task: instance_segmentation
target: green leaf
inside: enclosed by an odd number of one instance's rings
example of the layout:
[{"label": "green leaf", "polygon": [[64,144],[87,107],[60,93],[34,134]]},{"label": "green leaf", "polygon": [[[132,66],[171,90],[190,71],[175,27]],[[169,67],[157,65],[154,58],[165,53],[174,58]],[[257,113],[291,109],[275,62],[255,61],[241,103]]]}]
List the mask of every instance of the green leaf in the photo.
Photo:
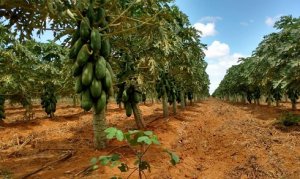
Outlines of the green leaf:
[{"label": "green leaf", "polygon": [[93,165],[92,168],[92,170],[96,170],[100,167],[97,165]]},{"label": "green leaf", "polygon": [[153,132],[151,131],[145,131],[144,134],[148,136],[154,135],[153,134]]},{"label": "green leaf", "polygon": [[108,163],[111,161],[111,157],[109,156],[101,156],[100,155],[99,160],[101,164],[101,165],[105,166],[109,164]]},{"label": "green leaf", "polygon": [[151,139],[152,143],[159,145],[160,145],[160,141],[159,143],[158,138],[156,135],[153,135]]},{"label": "green leaf", "polygon": [[150,168],[151,170],[150,164],[146,161],[141,161],[141,163],[139,165],[139,169],[143,171],[143,170],[147,170],[147,168],[149,172],[151,172]]},{"label": "green leaf", "polygon": [[111,167],[112,168],[117,166],[122,162],[118,161],[115,161],[111,162],[110,168]]},{"label": "green leaf", "polygon": [[142,136],[138,138],[137,141],[138,142],[140,143],[143,142],[149,145],[153,142],[152,141],[148,136]]},{"label": "green leaf", "polygon": [[111,139],[115,137],[117,130],[116,128],[112,127],[108,128],[104,131],[108,134],[107,135],[106,137],[108,138],[106,139]]},{"label": "green leaf", "polygon": [[170,155],[171,159],[170,162],[173,164],[171,165],[175,165],[179,163],[180,161],[179,157],[174,153],[166,149],[165,152],[166,152]]},{"label": "green leaf", "polygon": [[111,157],[111,161],[116,161],[120,159],[120,155],[118,154],[113,154]]},{"label": "green leaf", "polygon": [[129,169],[130,168],[126,165],[128,164],[122,163],[120,163],[122,164],[118,167],[121,172],[127,172]]},{"label": "green leaf", "polygon": [[116,137],[118,141],[123,141],[124,137],[124,135],[122,131],[121,130],[117,130],[116,133]]},{"label": "green leaf", "polygon": [[132,135],[133,134],[139,133],[141,131],[139,130],[129,130],[128,133]]},{"label": "green leaf", "polygon": [[94,165],[98,162],[98,159],[94,157],[94,158],[91,159],[90,162],[93,166]]}]

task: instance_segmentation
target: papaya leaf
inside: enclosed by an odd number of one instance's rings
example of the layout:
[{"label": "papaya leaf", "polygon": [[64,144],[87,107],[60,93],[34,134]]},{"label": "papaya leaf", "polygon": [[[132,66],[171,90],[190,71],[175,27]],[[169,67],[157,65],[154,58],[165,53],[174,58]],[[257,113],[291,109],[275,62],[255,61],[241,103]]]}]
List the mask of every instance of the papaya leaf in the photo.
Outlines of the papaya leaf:
[{"label": "papaya leaf", "polygon": [[143,142],[149,145],[153,142],[152,141],[148,136],[142,136],[138,138],[137,141],[139,143]]},{"label": "papaya leaf", "polygon": [[116,137],[118,141],[123,141],[124,139],[124,135],[122,131],[121,130],[117,130],[116,133]]},{"label": "papaya leaf", "polygon": [[104,131],[108,134],[107,135],[106,137],[108,138],[106,139],[111,139],[115,137],[117,130],[116,128],[112,127],[108,128]]},{"label": "papaya leaf", "polygon": [[130,168],[126,165],[128,164],[122,163],[120,163],[122,164],[118,167],[121,172],[127,172],[129,169]]}]

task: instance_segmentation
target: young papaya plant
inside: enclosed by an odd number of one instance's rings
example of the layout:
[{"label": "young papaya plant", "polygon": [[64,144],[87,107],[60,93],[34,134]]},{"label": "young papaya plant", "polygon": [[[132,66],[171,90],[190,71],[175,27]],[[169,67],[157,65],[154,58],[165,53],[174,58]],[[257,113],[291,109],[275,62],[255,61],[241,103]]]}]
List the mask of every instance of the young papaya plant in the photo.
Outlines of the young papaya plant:
[{"label": "young papaya plant", "polygon": [[[117,154],[113,154],[108,156],[101,156],[96,158],[92,158],[91,161],[92,167],[94,170],[99,168],[99,165],[106,166],[114,167],[118,166],[118,169],[122,172],[128,172],[132,170],[130,174],[126,177],[129,178],[134,172],[138,172],[139,179],[142,179],[144,175],[146,179],[145,171],[151,172],[151,166],[149,162],[145,159],[145,155],[149,150],[152,145],[160,145],[160,143],[157,136],[151,131],[133,130],[129,130],[128,132],[124,132],[114,127],[110,127],[105,130],[107,134],[106,138],[110,140],[114,139],[125,142],[129,148],[131,148],[134,153],[136,157],[135,166],[130,168],[129,164],[125,163],[121,161],[121,156]],[[179,157],[174,153],[167,149],[162,149],[162,151],[169,155],[171,164],[174,165],[178,164],[180,161]],[[111,178],[121,178],[115,176]]]}]

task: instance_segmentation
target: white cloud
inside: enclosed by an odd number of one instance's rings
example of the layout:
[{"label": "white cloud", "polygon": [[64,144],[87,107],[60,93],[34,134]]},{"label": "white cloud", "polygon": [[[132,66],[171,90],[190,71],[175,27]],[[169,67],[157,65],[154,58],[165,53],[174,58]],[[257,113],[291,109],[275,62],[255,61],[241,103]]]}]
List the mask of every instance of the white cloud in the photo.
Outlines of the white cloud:
[{"label": "white cloud", "polygon": [[210,93],[213,93],[214,91],[218,86],[221,81],[224,77],[226,73],[227,69],[228,69],[232,66],[238,64],[238,61],[240,57],[245,57],[245,56],[239,53],[235,53],[231,54],[230,52],[230,48],[228,44],[220,42],[221,41],[215,41],[210,45],[208,46],[208,50],[204,52],[208,55],[206,57],[207,63],[208,61],[208,66],[206,70],[209,76],[211,84],[210,87]]},{"label": "white cloud", "polygon": [[215,28],[215,23],[212,23],[214,22],[203,24],[205,23],[197,22],[199,23],[195,23],[193,26],[199,31],[201,31],[201,34],[199,34],[203,37],[212,36],[214,36],[217,32]]},{"label": "white cloud", "polygon": [[222,19],[221,17],[209,16],[205,16],[207,17],[202,17],[198,22],[193,25],[198,31],[201,31],[201,34],[199,34],[203,37],[213,36],[217,34],[216,26],[216,22],[219,20],[223,20]]},{"label": "white cloud", "polygon": [[214,22],[214,23],[219,20],[222,20],[222,18],[217,16],[205,16],[207,17],[203,17],[198,21],[204,23],[210,22]]},{"label": "white cloud", "polygon": [[240,22],[240,25],[246,27],[252,24],[253,22],[254,24],[254,20],[252,19],[251,19],[247,21]]},{"label": "white cloud", "polygon": [[243,26],[249,26],[249,23],[247,22],[241,22],[240,25]]},{"label": "white cloud", "polygon": [[265,24],[268,26],[273,27],[275,23],[275,22],[279,20],[281,15],[276,15],[278,16],[271,17],[267,17],[265,21]]},{"label": "white cloud", "polygon": [[204,50],[205,55],[206,53],[206,58],[212,58],[223,57],[229,55],[230,51],[230,50],[229,46],[225,43],[221,43],[220,41],[215,41],[210,45],[208,46],[207,50]]}]

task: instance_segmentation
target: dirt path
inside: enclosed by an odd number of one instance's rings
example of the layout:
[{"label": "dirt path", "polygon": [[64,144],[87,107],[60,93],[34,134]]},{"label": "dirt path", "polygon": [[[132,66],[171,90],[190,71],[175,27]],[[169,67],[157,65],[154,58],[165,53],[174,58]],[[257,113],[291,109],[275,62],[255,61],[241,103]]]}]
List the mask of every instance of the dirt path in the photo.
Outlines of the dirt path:
[{"label": "dirt path", "polygon": [[[152,165],[152,172],[148,174],[148,178],[172,178],[176,179],[187,178],[284,178],[300,178],[300,128],[296,127],[285,131],[276,128],[273,123],[283,110],[272,107],[249,105],[234,105],[214,99],[210,99],[189,107],[184,111],[179,111],[178,115],[163,119],[161,105],[157,104],[146,106],[142,104],[141,108],[147,125],[147,129],[152,130],[158,135],[163,147],[169,148],[180,156],[181,163],[174,167],[169,164],[168,156],[160,152],[158,147],[151,148],[146,157]],[[0,172],[14,178],[19,178],[32,171],[64,155],[67,151],[73,152],[73,156],[66,160],[45,168],[30,178],[74,178],[74,175],[89,165],[89,160],[93,157],[103,155],[123,144],[110,141],[108,149],[101,151],[93,151],[91,117],[91,113],[82,113],[81,108],[59,108],[54,121],[43,117],[37,120],[25,123],[16,123],[8,124],[0,129]],[[110,104],[107,119],[110,124],[124,130],[134,129],[133,117],[127,118],[122,110],[118,109],[116,105]],[[111,178],[114,174],[121,175],[124,179],[128,175],[120,174],[117,169],[103,168],[83,177],[88,178]],[[127,148],[116,150],[130,162],[135,160]],[[82,174],[78,178],[83,178]]]}]

